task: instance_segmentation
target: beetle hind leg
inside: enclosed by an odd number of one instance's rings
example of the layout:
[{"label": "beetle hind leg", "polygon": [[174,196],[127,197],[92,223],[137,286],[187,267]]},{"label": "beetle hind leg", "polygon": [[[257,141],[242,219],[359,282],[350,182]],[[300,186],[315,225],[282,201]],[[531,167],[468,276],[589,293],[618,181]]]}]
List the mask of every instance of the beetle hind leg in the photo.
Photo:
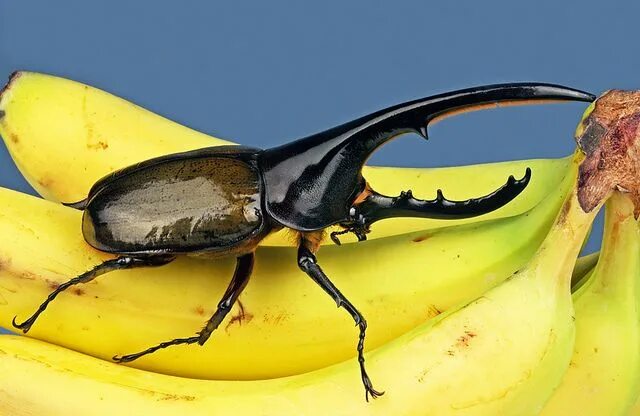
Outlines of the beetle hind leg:
[{"label": "beetle hind leg", "polygon": [[175,258],[169,255],[156,255],[152,256],[139,257],[125,256],[121,256],[114,259],[107,260],[91,269],[59,285],[54,291],[50,293],[45,301],[41,304],[33,315],[19,325],[16,321],[17,316],[13,318],[12,325],[16,328],[22,330],[24,334],[29,331],[31,327],[37,319],[45,310],[50,303],[62,292],[72,286],[79,284],[87,283],[99,276],[112,271],[140,267],[147,267],[160,266],[169,263]]},{"label": "beetle hind leg", "polygon": [[254,259],[254,253],[249,253],[237,258],[236,268],[232,279],[216,310],[203,329],[195,336],[183,338],[179,338],[161,343],[138,353],[121,356],[114,356],[113,360],[120,363],[131,362],[143,356],[174,345],[195,344],[204,345],[214,331],[221,323],[230,311],[248,282],[253,269]]},{"label": "beetle hind leg", "polygon": [[357,347],[358,360],[360,368],[362,382],[365,388],[365,399],[369,401],[369,395],[375,399],[385,393],[374,389],[365,367],[364,348],[365,334],[367,327],[366,321],[362,314],[349,301],[329,279],[317,263],[315,256],[308,246],[309,242],[303,238],[298,249],[298,264],[301,270],[314,280],[323,290],[333,298],[338,307],[342,307],[351,315],[359,329],[359,335]]}]

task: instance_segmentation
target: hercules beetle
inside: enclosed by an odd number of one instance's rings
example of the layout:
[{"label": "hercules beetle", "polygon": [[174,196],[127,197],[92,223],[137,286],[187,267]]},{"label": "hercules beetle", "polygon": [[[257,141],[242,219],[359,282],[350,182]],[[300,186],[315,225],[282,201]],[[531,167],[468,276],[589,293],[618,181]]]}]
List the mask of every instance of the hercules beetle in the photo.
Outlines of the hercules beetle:
[{"label": "hercules beetle", "polygon": [[357,352],[366,399],[383,394],[374,389],[365,370],[364,349],[366,320],[332,283],[317,263],[315,255],[327,227],[338,224],[343,230],[331,234],[332,240],[339,245],[338,235],[351,232],[364,241],[372,223],[382,219],[396,217],[424,217],[454,219],[476,216],[490,212],[510,202],[527,186],[531,173],[528,168],[523,178],[516,181],[511,175],[506,184],[486,196],[462,201],[448,201],[439,189],[434,200],[418,200],[408,191],[395,198],[381,195],[371,188],[360,173],[365,161],[379,146],[404,133],[415,132],[427,139],[427,125],[435,120],[452,114],[505,103],[515,104],[539,101],[593,101],[595,97],[587,93],[557,85],[533,83],[520,83],[483,86],[446,93],[392,106],[314,135],[267,150],[236,146],[217,146],[154,158],[109,174],[93,185],[86,199],[68,205],[83,211],[82,231],[87,242],[98,250],[119,255],[64,283],[54,290],[29,319],[18,325],[14,317],[13,325],[26,333],[51,301],[61,292],[73,285],[90,281],[98,276],[114,270],[166,265],[180,255],[201,255],[210,257],[237,256],[234,275],[215,312],[198,335],[164,342],[138,353],[112,358],[118,362],[128,362],[171,345],[205,343],[230,310],[249,280],[253,266],[255,248],[268,234],[283,228],[294,230],[298,236],[298,266],[353,317],[359,329]]}]

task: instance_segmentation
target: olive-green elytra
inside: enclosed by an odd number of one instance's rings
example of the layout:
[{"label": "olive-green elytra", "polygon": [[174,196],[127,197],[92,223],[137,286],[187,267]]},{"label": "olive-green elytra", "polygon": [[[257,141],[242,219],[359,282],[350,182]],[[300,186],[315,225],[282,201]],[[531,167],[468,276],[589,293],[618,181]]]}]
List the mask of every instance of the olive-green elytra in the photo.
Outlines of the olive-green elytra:
[{"label": "olive-green elytra", "polygon": [[154,250],[169,251],[173,253],[191,253],[199,251],[229,251],[260,228],[262,221],[260,210],[261,204],[261,186],[258,171],[243,161],[227,157],[212,156],[190,159],[178,159],[156,166],[150,166],[116,178],[92,197],[85,211],[82,230],[91,245],[102,251],[127,254],[145,253]]}]

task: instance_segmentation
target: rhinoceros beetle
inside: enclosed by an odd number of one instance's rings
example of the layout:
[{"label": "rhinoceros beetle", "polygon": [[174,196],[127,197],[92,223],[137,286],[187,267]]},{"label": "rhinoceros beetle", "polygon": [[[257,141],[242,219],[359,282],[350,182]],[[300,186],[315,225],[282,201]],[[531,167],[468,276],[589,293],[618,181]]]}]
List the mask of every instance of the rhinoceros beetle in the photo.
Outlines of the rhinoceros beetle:
[{"label": "rhinoceros beetle", "polygon": [[212,257],[235,256],[237,260],[234,275],[215,312],[198,335],[170,340],[134,354],[113,357],[116,362],[129,362],[160,349],[179,344],[204,344],[229,312],[248,282],[253,266],[255,248],[270,233],[286,227],[298,234],[298,266],[353,317],[359,329],[357,352],[366,399],[383,394],[374,389],[366,371],[363,351],[367,324],[363,316],[330,281],[317,262],[315,254],[328,226],[339,225],[343,230],[331,234],[332,240],[339,245],[338,235],[349,232],[364,240],[373,222],[392,217],[422,217],[456,219],[481,215],[502,207],[516,197],[528,184],[531,173],[528,168],[522,179],[509,178],[506,184],[488,195],[463,201],[448,201],[439,189],[434,200],[419,200],[407,190],[396,197],[383,196],[371,188],[361,173],[365,161],[379,146],[404,133],[415,132],[427,139],[427,124],[445,116],[504,103],[521,104],[542,101],[593,101],[595,97],[587,93],[557,85],[534,83],[520,83],[483,86],[446,93],[395,105],[322,132],[267,150],[236,146],[217,146],[154,158],[111,173],[94,184],[85,200],[67,205],[83,211],[82,231],[87,242],[95,249],[119,255],[62,284],[52,292],[28,320],[14,326],[26,333],[51,301],[61,292],[73,285],[89,282],[98,276],[115,270],[166,265],[180,255],[195,255]]}]

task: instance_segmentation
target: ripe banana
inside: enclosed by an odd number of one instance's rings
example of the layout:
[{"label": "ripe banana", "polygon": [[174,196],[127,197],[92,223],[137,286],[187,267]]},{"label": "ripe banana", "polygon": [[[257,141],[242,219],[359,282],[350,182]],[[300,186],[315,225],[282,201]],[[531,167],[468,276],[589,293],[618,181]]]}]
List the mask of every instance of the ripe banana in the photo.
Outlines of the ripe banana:
[{"label": "ripe banana", "polygon": [[[199,148],[230,143],[189,129],[103,91],[77,82],[38,73],[20,72],[14,75],[0,97],[0,132],[17,166],[32,186],[44,197],[53,201],[72,202],[85,198],[92,184],[103,176],[115,170],[156,156]],[[434,197],[437,189],[442,187],[448,198],[461,200],[490,192],[502,185],[508,176],[521,174],[527,166],[532,168],[533,178],[525,191],[515,201],[480,218],[485,219],[506,217],[524,212],[531,208],[562,180],[569,159],[520,161],[450,168],[424,169],[365,167],[363,174],[378,192],[395,195],[402,190],[412,189],[414,194],[423,198]],[[375,224],[369,239],[438,227],[474,222],[479,218],[452,221],[433,219],[402,218],[385,220]],[[283,232],[272,234],[261,245],[289,246],[292,240]],[[355,241],[354,236],[345,236],[344,242]]]},{"label": "ripe banana", "polygon": [[[576,177],[577,165],[572,161],[561,184],[553,189],[543,201],[531,210],[517,216],[390,237],[340,247],[330,246],[320,250],[319,260],[327,274],[368,320],[367,347],[374,348],[414,328],[425,320],[461,302],[477,298],[526,264],[546,235],[563,200]],[[164,373],[198,378],[255,379],[297,374],[349,359],[354,355],[354,329],[344,313],[332,306],[332,301],[298,270],[294,249],[266,247],[258,249],[254,275],[229,318],[204,346],[179,346],[157,352],[130,363],[136,367]],[[68,291],[56,299],[29,332],[31,336],[106,359],[114,355],[134,352],[156,343],[195,332],[211,315],[233,272],[234,260],[207,261],[185,258],[160,268],[119,271]],[[57,204],[3,189],[0,193],[0,287],[0,326],[11,328],[11,318],[28,316],[57,285],[107,259],[107,255],[92,249],[85,243],[80,231],[81,213]]]},{"label": "ripe banana", "polygon": [[636,400],[632,406],[627,414],[629,415],[627,416],[640,416],[640,396],[638,396]]},{"label": "ripe banana", "polygon": [[565,415],[596,416],[626,415],[640,391],[640,231],[633,215],[634,208],[630,198],[617,192],[606,202],[605,227],[602,251],[595,270],[584,285],[573,295],[575,312],[576,340],[571,364],[562,382],[542,412],[543,416]]},{"label": "ripe banana", "polygon": [[[597,211],[583,213],[573,189],[539,249],[529,262],[502,284],[469,303],[465,303],[442,314],[367,354],[369,373],[388,393],[370,404],[363,400],[356,364],[351,360],[313,372],[284,378],[258,381],[203,381],[153,374],[119,366],[23,337],[0,336],[0,409],[18,416],[29,414],[65,415],[70,414],[188,415],[243,414],[279,415],[425,415],[537,415],[557,384],[561,381],[571,356],[574,332],[570,291],[571,272],[585,236]],[[428,270],[403,267],[405,276],[408,271],[421,279],[427,278]],[[42,385],[47,385],[47,398],[42,397]],[[263,353],[253,344],[254,354]]]}]

